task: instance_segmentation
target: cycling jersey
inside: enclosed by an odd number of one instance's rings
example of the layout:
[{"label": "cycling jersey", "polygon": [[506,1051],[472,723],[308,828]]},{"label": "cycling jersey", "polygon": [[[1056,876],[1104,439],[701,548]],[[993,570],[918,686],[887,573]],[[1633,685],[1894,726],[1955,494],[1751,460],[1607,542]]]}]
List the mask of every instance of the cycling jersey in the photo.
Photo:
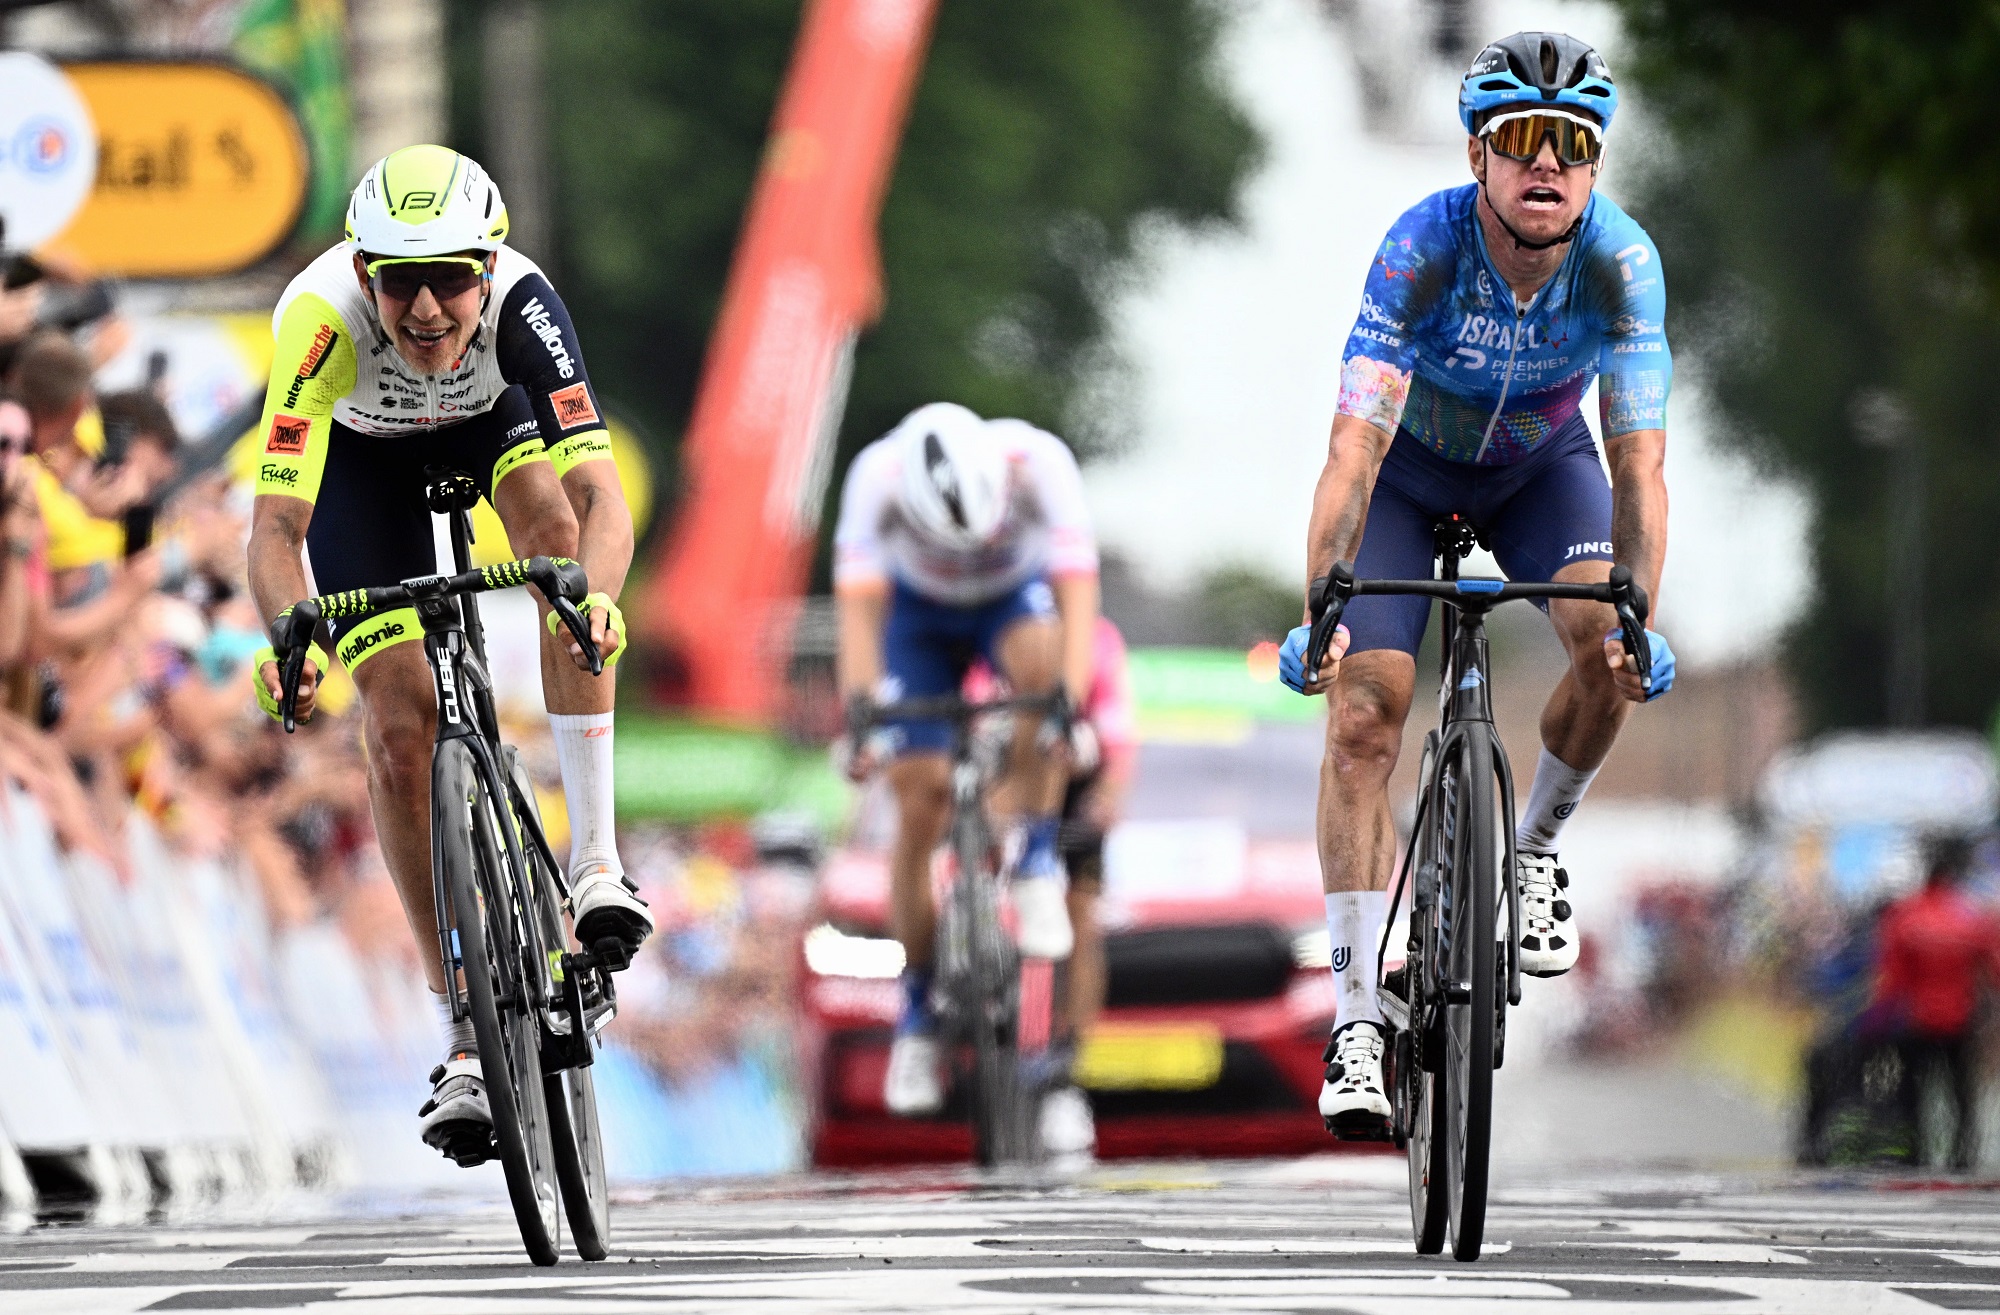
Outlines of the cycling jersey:
[{"label": "cycling jersey", "polygon": [[854,460],[845,482],[835,538],[835,587],[894,579],[922,598],[953,607],[976,607],[1009,595],[1038,577],[1095,574],[1099,562],[1078,466],[1068,447],[1055,436],[1019,420],[988,421],[989,432],[1005,441],[1013,474],[1009,504],[999,530],[988,545],[970,552],[933,538],[901,510],[903,445],[895,432],[867,446]]},{"label": "cycling jersey", "polygon": [[322,254],[292,281],[273,314],[276,349],[261,427],[262,443],[256,492],[316,500],[334,428],[373,438],[414,439],[490,412],[510,384],[524,388],[534,423],[515,426],[492,471],[472,472],[493,483],[524,462],[551,459],[558,475],[585,461],[611,456],[601,408],[586,375],[576,334],[566,309],[534,261],[506,247],[500,248],[479,324],[463,356],[444,375],[423,375],[400,355],[355,274],[350,250],[342,243]]},{"label": "cycling jersey", "polygon": [[1664,332],[1665,296],[1658,253],[1645,231],[1610,200],[1594,194],[1556,274],[1521,307],[1489,256],[1477,214],[1477,184],[1435,193],[1402,215],[1381,244],[1367,278],[1360,314],[1344,352],[1338,408],[1395,434],[1399,426],[1423,446],[1448,460],[1498,466],[1520,461],[1566,428],[1581,427],[1580,398],[1600,374],[1606,437],[1663,426],[1672,362]]}]

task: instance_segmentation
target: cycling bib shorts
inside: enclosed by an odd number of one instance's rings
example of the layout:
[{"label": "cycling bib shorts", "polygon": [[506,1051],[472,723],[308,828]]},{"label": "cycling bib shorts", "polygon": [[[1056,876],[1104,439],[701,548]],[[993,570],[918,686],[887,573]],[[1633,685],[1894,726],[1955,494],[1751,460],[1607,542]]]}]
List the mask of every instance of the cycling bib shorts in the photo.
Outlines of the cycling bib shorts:
[{"label": "cycling bib shorts", "polygon": [[[421,442],[356,432],[336,423],[332,427],[314,513],[307,532],[307,559],[313,587],[320,594],[381,585],[437,572],[440,568],[432,517],[424,498],[428,467],[443,467],[472,475],[489,501],[500,478],[526,460],[543,459],[534,415],[522,388],[505,388],[489,410],[471,419],[427,433]],[[383,648],[421,636],[414,610],[404,607],[366,619],[327,621],[337,657],[351,670]]]},{"label": "cycling bib shorts", "polygon": [[[1509,580],[1547,583],[1562,568],[1580,561],[1611,561],[1612,500],[1609,482],[1589,431],[1580,417],[1524,460],[1503,466],[1478,466],[1439,457],[1406,431],[1399,431],[1377,477],[1354,570],[1357,578],[1428,579],[1434,574],[1434,525],[1454,513],[1465,516],[1482,536]],[[1431,600],[1423,596],[1359,595],[1351,599],[1342,618],[1351,635],[1349,653],[1392,648],[1415,656],[1431,614]]]},{"label": "cycling bib shorts", "polygon": [[[958,692],[974,662],[983,657],[995,670],[1002,670],[996,651],[1001,637],[1017,623],[1057,619],[1054,594],[1046,579],[1035,578],[990,602],[962,607],[932,601],[899,580],[894,583],[884,637],[887,679],[880,695],[884,702],[949,695]],[[902,720],[889,723],[897,754],[949,752],[952,728],[943,721]]]}]

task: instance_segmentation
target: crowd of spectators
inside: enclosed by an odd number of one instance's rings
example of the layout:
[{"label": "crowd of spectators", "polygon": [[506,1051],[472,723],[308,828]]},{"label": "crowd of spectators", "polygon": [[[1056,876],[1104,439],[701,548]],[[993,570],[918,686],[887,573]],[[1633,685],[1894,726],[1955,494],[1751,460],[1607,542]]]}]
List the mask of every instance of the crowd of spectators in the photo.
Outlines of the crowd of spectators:
[{"label": "crowd of spectators", "polygon": [[119,869],[129,863],[128,830],[141,817],[184,854],[231,856],[256,885],[275,928],[329,915],[350,923],[355,944],[393,955],[410,953],[399,910],[372,840],[358,735],[338,710],[289,739],[260,714],[251,695],[247,663],[266,638],[243,578],[248,497],[227,469],[183,470],[187,448],[161,396],[149,388],[99,395],[93,375],[126,336],[114,317],[77,330],[48,324],[33,288],[0,293],[0,661],[0,781],[36,800],[64,848],[95,853]]},{"label": "crowd of spectators", "polygon": [[[23,792],[41,808],[64,849],[90,852],[129,872],[132,827],[150,825],[172,849],[193,857],[226,857],[255,888],[275,933],[330,918],[360,960],[415,990],[417,953],[374,838],[354,690],[340,671],[328,673],[313,721],[288,736],[256,707],[248,665],[267,637],[247,589],[244,549],[251,495],[226,461],[202,470],[155,386],[101,395],[92,381],[125,336],[107,322],[78,331],[49,325],[22,292],[0,291],[0,691],[0,868],[4,868],[11,797]],[[699,1092],[720,1073],[742,1073],[792,1106],[789,1030],[797,955],[813,882],[798,863],[761,863],[745,829],[651,829],[627,837],[627,864],[655,905],[662,932],[626,977],[618,1039],[663,1092]],[[537,691],[502,707],[508,738],[522,748],[558,846],[567,842],[559,782]]]}]

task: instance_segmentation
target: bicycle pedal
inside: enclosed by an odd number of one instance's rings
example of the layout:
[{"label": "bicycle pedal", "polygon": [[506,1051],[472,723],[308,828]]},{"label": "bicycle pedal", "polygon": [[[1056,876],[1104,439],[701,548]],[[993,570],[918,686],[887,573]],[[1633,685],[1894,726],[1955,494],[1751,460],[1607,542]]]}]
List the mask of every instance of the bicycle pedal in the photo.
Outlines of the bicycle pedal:
[{"label": "bicycle pedal", "polygon": [[1389,1142],[1394,1140],[1389,1117],[1361,1111],[1355,1111],[1336,1115],[1322,1117],[1325,1130],[1338,1140],[1353,1142]]},{"label": "bicycle pedal", "polygon": [[461,1168],[476,1167],[494,1158],[497,1153],[493,1129],[489,1126],[468,1122],[443,1125],[434,1131],[434,1139],[427,1139],[427,1143]]},{"label": "bicycle pedal", "polygon": [[595,964],[613,972],[621,971],[630,966],[633,956],[633,948],[617,937],[607,937],[595,941],[589,953]]}]

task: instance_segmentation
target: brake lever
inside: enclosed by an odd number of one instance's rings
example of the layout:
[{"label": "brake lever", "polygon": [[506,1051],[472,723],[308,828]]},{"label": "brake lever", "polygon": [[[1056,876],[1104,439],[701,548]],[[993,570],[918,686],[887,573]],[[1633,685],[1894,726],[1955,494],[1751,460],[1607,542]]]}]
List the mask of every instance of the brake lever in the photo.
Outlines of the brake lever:
[{"label": "brake lever", "polygon": [[1304,666],[1309,680],[1316,677],[1354,588],[1354,579],[1350,563],[1336,561],[1327,576],[1314,580],[1309,601],[1314,618],[1309,636]]},{"label": "brake lever", "polygon": [[318,605],[309,599],[294,605],[285,621],[288,630],[281,668],[281,696],[280,707],[283,730],[289,734],[295,732],[297,704],[304,667],[321,614]]},{"label": "brake lever", "polygon": [[1644,590],[1636,584],[1628,567],[1617,565],[1612,569],[1609,581],[1615,608],[1621,627],[1624,646],[1635,661],[1642,688],[1650,694],[1652,687],[1652,661],[1645,623],[1649,610],[1649,601]]},{"label": "brake lever", "polygon": [[604,666],[602,656],[590,634],[590,629],[576,605],[588,596],[587,576],[581,564],[571,559],[539,556],[528,559],[526,576],[542,594],[588,658],[592,676],[601,675]]},{"label": "brake lever", "polygon": [[288,734],[295,732],[297,703],[308,649],[305,645],[295,645],[288,653],[281,668],[281,708],[283,729]]},{"label": "brake lever", "polygon": [[590,627],[573,602],[557,594],[550,599],[551,607],[578,643],[589,660],[591,675],[600,676],[604,668],[602,656],[590,633]]}]

